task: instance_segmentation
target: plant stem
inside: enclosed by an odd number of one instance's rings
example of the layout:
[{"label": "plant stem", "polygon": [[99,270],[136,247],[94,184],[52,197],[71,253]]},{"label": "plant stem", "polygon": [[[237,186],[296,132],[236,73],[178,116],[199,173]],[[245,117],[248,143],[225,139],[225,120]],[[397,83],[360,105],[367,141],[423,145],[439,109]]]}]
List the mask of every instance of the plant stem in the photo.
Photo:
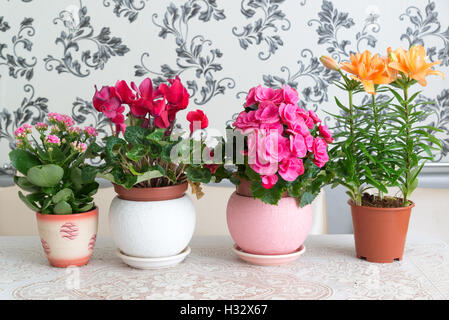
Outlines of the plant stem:
[{"label": "plant stem", "polygon": [[[379,135],[380,131],[379,122],[379,112],[378,107],[375,100],[375,96],[373,93],[372,98],[372,104],[373,114],[374,120],[375,134],[373,138],[375,142],[377,146],[379,144],[381,140]],[[382,191],[378,189],[378,196],[382,201],[383,197],[383,193]],[[379,159],[380,162],[382,162],[381,155],[377,149],[377,155]]]},{"label": "plant stem", "polygon": [[[349,128],[350,134],[349,139],[351,139],[350,151],[353,156],[355,153],[354,141],[355,139],[355,126],[354,115],[353,94],[353,90],[348,90],[349,100]],[[354,194],[356,205],[361,205],[362,202],[361,197],[360,190],[359,186],[357,186],[357,190],[354,190],[353,194]],[[352,162],[351,165],[353,166],[354,172],[358,172],[357,163]]]},{"label": "plant stem", "polygon": [[403,195],[403,201],[405,206],[408,201],[408,196],[410,185],[410,173],[411,169],[409,149],[410,142],[410,122],[408,94],[409,83],[406,83],[403,88],[404,94],[404,100],[406,129],[406,133],[405,142],[406,146],[404,154],[405,158],[406,165],[405,176],[405,191]]}]

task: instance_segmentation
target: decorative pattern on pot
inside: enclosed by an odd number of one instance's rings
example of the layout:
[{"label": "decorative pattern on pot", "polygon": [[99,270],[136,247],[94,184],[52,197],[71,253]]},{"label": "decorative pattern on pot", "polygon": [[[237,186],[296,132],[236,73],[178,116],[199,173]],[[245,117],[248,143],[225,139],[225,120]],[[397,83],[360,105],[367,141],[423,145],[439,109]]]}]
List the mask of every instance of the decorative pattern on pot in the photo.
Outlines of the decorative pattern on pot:
[{"label": "decorative pattern on pot", "polygon": [[37,223],[43,249],[51,265],[56,267],[81,266],[87,264],[92,254],[95,242],[98,226],[98,210],[97,208],[88,212],[78,214],[64,215],[36,214],[37,219]]},{"label": "decorative pattern on pot", "polygon": [[[111,204],[109,214],[110,229],[115,243],[122,253],[128,256],[146,258],[153,258],[173,256],[178,254],[187,247],[192,237],[194,230],[196,221],[195,210],[192,202],[189,196],[181,192],[181,197],[174,195],[170,200],[156,201],[132,201],[120,198],[116,195]],[[150,198],[155,191],[154,189],[165,189],[169,191],[177,186],[172,187],[156,188],[140,188],[139,192],[145,190]],[[135,188],[131,188],[131,194]]]}]

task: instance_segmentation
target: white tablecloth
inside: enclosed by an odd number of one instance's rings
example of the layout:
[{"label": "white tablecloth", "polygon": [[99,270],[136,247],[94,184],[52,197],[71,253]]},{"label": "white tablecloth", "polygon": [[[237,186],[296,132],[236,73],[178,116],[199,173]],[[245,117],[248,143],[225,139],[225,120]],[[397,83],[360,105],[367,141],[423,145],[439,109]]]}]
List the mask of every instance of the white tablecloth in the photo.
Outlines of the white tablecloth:
[{"label": "white tablecloth", "polygon": [[422,241],[409,239],[403,261],[390,264],[372,264],[355,258],[353,237],[349,235],[322,235],[309,237],[306,242],[306,253],[293,264],[277,267],[260,267],[247,264],[238,259],[231,250],[232,241],[228,238],[198,238],[191,241],[192,252],[183,263],[173,268],[158,270],[139,270],[128,267],[115,255],[113,242],[107,238],[99,238],[91,262],[84,267],[73,269],[61,269],[49,267],[37,237],[0,237],[0,299],[7,299],[449,299],[449,247],[446,243],[437,241]]}]

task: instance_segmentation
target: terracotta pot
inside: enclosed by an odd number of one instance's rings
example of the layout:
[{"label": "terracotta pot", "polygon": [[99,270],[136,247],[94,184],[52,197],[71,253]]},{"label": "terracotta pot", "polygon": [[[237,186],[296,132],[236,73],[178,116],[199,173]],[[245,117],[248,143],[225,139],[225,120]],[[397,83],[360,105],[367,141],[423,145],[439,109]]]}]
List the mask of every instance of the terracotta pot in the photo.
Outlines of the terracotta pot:
[{"label": "terracotta pot", "polygon": [[135,188],[127,189],[121,186],[114,184],[114,189],[120,199],[132,201],[157,201],[170,200],[179,198],[183,197],[188,187],[188,183],[181,184],[172,186],[155,188]]},{"label": "terracotta pot", "polygon": [[76,214],[63,215],[45,214],[36,213],[38,230],[40,235],[42,246],[49,262],[52,266],[64,268],[70,266],[81,266],[87,264],[92,254],[96,240],[96,236],[98,227],[98,209],[96,208],[88,212]]},{"label": "terracotta pot", "polygon": [[178,254],[186,248],[192,237],[196,222],[195,209],[189,196],[185,194],[187,184],[158,188],[133,188],[129,190],[118,186],[114,186],[118,194],[111,203],[109,214],[109,222],[113,240],[122,253],[130,257],[147,258],[156,258],[173,256]]},{"label": "terracotta pot", "polygon": [[247,253],[262,255],[276,255],[289,254],[295,252],[303,243],[310,231],[312,223],[312,206],[309,205],[303,208],[299,207],[296,199],[288,196],[282,198],[277,205],[264,204],[261,200],[252,198],[250,191],[248,189],[249,184],[245,183],[240,185],[237,191],[232,194],[228,202],[227,209],[227,222],[229,231],[237,246]]},{"label": "terracotta pot", "polygon": [[415,204],[406,207],[394,208],[379,208],[360,206],[354,205],[351,200],[348,202],[351,207],[356,251],[358,257],[370,262],[383,263],[389,263],[402,260],[411,211]]}]

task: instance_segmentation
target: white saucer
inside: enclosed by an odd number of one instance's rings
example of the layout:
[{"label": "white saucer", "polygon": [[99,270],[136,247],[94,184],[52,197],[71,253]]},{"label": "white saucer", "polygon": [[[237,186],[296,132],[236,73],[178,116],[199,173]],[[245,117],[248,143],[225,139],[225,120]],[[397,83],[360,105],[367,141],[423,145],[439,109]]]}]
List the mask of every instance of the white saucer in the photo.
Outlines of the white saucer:
[{"label": "white saucer", "polygon": [[295,251],[293,253],[280,255],[262,255],[252,254],[245,252],[235,244],[233,247],[233,251],[243,260],[249,263],[257,265],[266,266],[278,266],[290,263],[298,259],[306,250],[305,246],[303,245]]},{"label": "white saucer", "polygon": [[191,248],[188,246],[180,253],[178,255],[166,257],[152,258],[145,258],[128,256],[123,253],[118,249],[116,251],[117,256],[121,258],[123,262],[132,267],[139,269],[158,269],[171,267],[176,265],[183,261],[191,252]]}]

